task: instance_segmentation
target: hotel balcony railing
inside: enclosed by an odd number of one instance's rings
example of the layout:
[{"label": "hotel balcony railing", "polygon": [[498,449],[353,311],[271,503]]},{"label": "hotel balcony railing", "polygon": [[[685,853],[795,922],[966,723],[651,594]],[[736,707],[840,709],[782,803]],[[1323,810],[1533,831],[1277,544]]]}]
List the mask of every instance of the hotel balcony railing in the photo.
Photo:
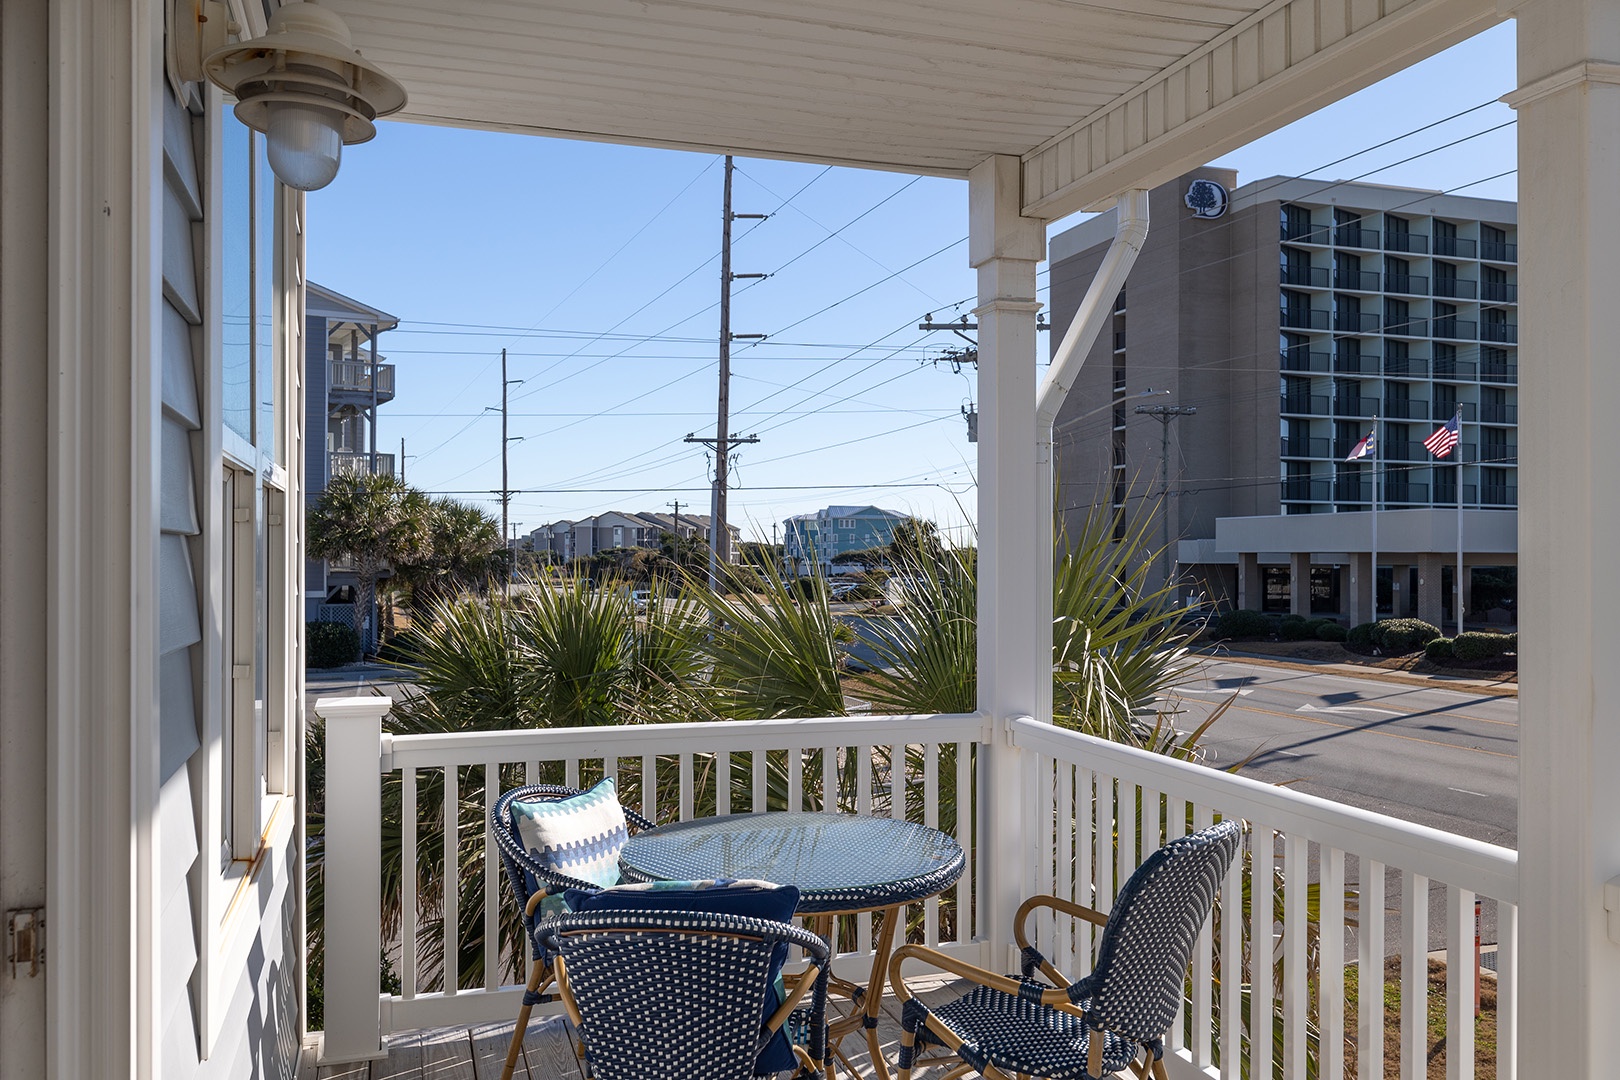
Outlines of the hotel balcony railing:
[{"label": "hotel balcony railing", "polygon": [[1517,244],[1498,241],[1481,241],[1479,249],[1479,257],[1484,261],[1515,263],[1517,259]]},{"label": "hotel balcony railing", "polygon": [[1517,424],[1516,405],[1492,403],[1482,403],[1479,407],[1479,419],[1481,423],[1498,424]]},{"label": "hotel balcony railing", "polygon": [[1430,418],[1439,421],[1449,420],[1461,410],[1462,417],[1465,422],[1476,422],[1479,406],[1472,402],[1463,402],[1438,400],[1433,402]]},{"label": "hotel balcony railing", "polygon": [[1437,339],[1463,340],[1470,341],[1478,340],[1478,324],[1471,320],[1458,319],[1453,316],[1443,316],[1430,319],[1430,335]]},{"label": "hotel balcony railing", "polygon": [[1433,242],[1433,255],[1447,257],[1474,258],[1477,251],[1477,243],[1472,239],[1457,237],[1436,236]]},{"label": "hotel balcony railing", "polygon": [[[1058,894],[1108,911],[1132,870],[1162,843],[1222,818],[1247,822],[1246,851],[1220,880],[1216,910],[1195,939],[1182,1014],[1167,1037],[1163,1063],[1173,1077],[1271,1077],[1275,1066],[1303,1078],[1308,1054],[1320,1049],[1323,1076],[1339,1076],[1347,1030],[1344,980],[1314,975],[1358,967],[1361,1001],[1384,1001],[1386,941],[1426,1009],[1428,1023],[1400,1024],[1398,1060],[1418,1063],[1401,1080],[1424,1077],[1434,1031],[1444,1028],[1447,1060],[1474,1063],[1474,900],[1484,901],[1498,931],[1497,1030],[1516,1030],[1518,857],[1515,852],[1197,764],[1105,741],[1023,717],[924,715],[385,735],[386,697],[322,699],[314,708],[325,720],[324,911],[324,1057],[334,1061],[376,1056],[388,1037],[433,1027],[512,1022],[525,990],[512,974],[527,967],[525,941],[501,941],[500,926],[514,916],[486,818],[501,790],[531,781],[581,785],[612,775],[623,800],[659,823],[767,809],[856,813],[901,817],[950,832],[968,855],[962,878],[943,895],[911,906],[904,936],[995,971],[1017,963],[1009,926],[1012,907],[1029,894]],[[1089,968],[1098,928],[1046,912],[1032,919],[1035,940],[1058,970]],[[835,973],[863,980],[871,963],[873,916],[853,916],[839,942]],[[380,916],[384,849],[399,851],[397,865],[417,868],[390,886],[399,931],[385,940]],[[1443,913],[1438,935],[1447,992],[1427,995],[1431,910]],[[1382,1010],[1362,1010],[1359,1038],[1383,1050]],[[1253,1007],[1276,1037],[1248,1038],[1234,1018]],[[395,957],[399,988],[383,992],[377,956]],[[1238,979],[1251,954],[1274,979]],[[1498,1038],[1501,1067],[1512,1071],[1512,1040]],[[480,959],[476,974],[462,969],[469,954]],[[460,911],[464,895],[481,909]]]},{"label": "hotel balcony railing", "polygon": [[1480,338],[1485,341],[1501,343],[1517,343],[1517,324],[1504,322],[1500,323],[1484,322],[1481,326]]},{"label": "hotel balcony railing", "polygon": [[1416,462],[1429,460],[1432,456],[1420,441],[1406,440],[1387,440],[1382,449],[1382,456],[1385,461],[1398,462]]},{"label": "hotel balcony railing", "polygon": [[1326,395],[1282,395],[1280,408],[1282,413],[1325,417],[1330,415],[1329,406],[1330,398]]},{"label": "hotel balcony railing", "polygon": [[1427,505],[1429,501],[1429,486],[1423,483],[1402,483],[1397,478],[1385,482],[1380,498],[1381,504],[1386,507],[1400,505]]},{"label": "hotel balcony railing", "polygon": [[1497,485],[1493,484],[1481,486],[1480,504],[1490,506],[1517,506],[1517,493],[1516,486],[1510,485]]},{"label": "hotel balcony railing", "polygon": [[1383,415],[1384,419],[1427,419],[1430,411],[1429,402],[1425,400],[1397,399],[1386,398]]},{"label": "hotel balcony railing", "polygon": [[1470,299],[1474,299],[1478,292],[1478,283],[1473,280],[1438,276],[1433,279],[1433,296],[1440,297]]},{"label": "hotel balcony railing", "polygon": [[1337,226],[1333,229],[1335,246],[1344,247],[1377,250],[1381,247],[1381,237],[1378,231],[1352,226]]},{"label": "hotel balcony railing", "polygon": [[[370,394],[372,387],[372,377],[373,367],[369,362],[343,361],[333,360],[328,363],[329,385],[330,390]],[[395,364],[377,364],[376,369],[376,384],[379,397],[392,398],[395,391]]]},{"label": "hotel balcony railing", "polygon": [[1325,331],[1330,329],[1332,321],[1332,313],[1326,310],[1297,308],[1293,309],[1283,308],[1280,313],[1280,324],[1283,328]]},{"label": "hotel balcony railing", "polygon": [[[1480,444],[1476,460],[1481,464],[1490,465],[1517,465],[1517,445],[1510,443],[1499,443],[1487,442]],[[1502,432],[1491,429],[1495,434],[1502,434]]]},{"label": "hotel balcony railing", "polygon": [[1488,363],[1482,362],[1479,377],[1482,382],[1497,384],[1517,384],[1517,364]]},{"label": "hotel balcony railing", "polygon": [[1481,283],[1480,298],[1485,301],[1490,302],[1516,303],[1517,297],[1517,287],[1515,283],[1486,281]]},{"label": "hotel balcony railing", "polygon": [[1281,497],[1283,501],[1294,502],[1309,502],[1326,503],[1333,499],[1333,481],[1326,478],[1289,478],[1282,481]]},{"label": "hotel balcony railing", "polygon": [[1363,353],[1355,355],[1335,355],[1333,362],[1333,372],[1344,375],[1360,374],[1375,375],[1380,372],[1380,358],[1375,354]]},{"label": "hotel balcony railing", "polygon": [[1127,333],[1123,330],[1114,331],[1113,338],[1113,350],[1117,352],[1126,349]]},{"label": "hotel balcony railing", "polygon": [[1401,356],[1387,356],[1383,359],[1382,370],[1385,375],[1396,376],[1424,376],[1428,371],[1429,360],[1423,357]]},{"label": "hotel balcony railing", "polygon": [[328,473],[329,477],[377,475],[395,476],[395,456],[391,453],[379,453],[375,455],[376,465],[372,467],[372,455],[364,452],[333,451],[328,453]]},{"label": "hotel balcony railing", "polygon": [[1372,486],[1369,481],[1356,481],[1341,479],[1336,479],[1334,483],[1335,487],[1335,501],[1340,504],[1371,504]]},{"label": "hotel balcony railing", "polygon": [[1330,440],[1325,438],[1281,438],[1280,443],[1280,455],[1287,457],[1299,457],[1324,458],[1328,456]]},{"label": "hotel balcony railing", "polygon": [[1373,334],[1378,332],[1380,324],[1380,316],[1374,312],[1338,312],[1334,314],[1333,326],[1334,332],[1356,334]]},{"label": "hotel balcony railing", "polygon": [[1431,368],[1433,377],[1438,380],[1459,381],[1471,381],[1475,376],[1477,366],[1474,361],[1442,358],[1432,361]]},{"label": "hotel balcony railing", "polygon": [[1280,238],[1282,242],[1322,245],[1329,244],[1330,226],[1307,224],[1295,228],[1283,223],[1280,229]]},{"label": "hotel balcony railing", "polygon": [[1327,373],[1331,366],[1331,354],[1324,351],[1312,351],[1302,345],[1286,349],[1281,352],[1281,369],[1287,371]]},{"label": "hotel balcony railing", "polygon": [[1375,397],[1362,397],[1336,397],[1333,402],[1334,414],[1339,417],[1370,417],[1379,413],[1379,399]]},{"label": "hotel balcony railing", "polygon": [[1283,265],[1281,269],[1280,276],[1281,284],[1287,286],[1325,288],[1329,287],[1329,271],[1324,267],[1294,266]]},{"label": "hotel balcony railing", "polygon": [[1334,289],[1354,291],[1375,292],[1379,291],[1380,281],[1380,276],[1377,272],[1337,270],[1333,273]]},{"label": "hotel balcony railing", "polygon": [[1386,273],[1384,277],[1385,289],[1386,293],[1424,296],[1429,295],[1429,278],[1425,276],[1408,274]]},{"label": "hotel balcony railing", "polygon": [[1420,254],[1428,253],[1428,235],[1385,231],[1385,248],[1390,251]]}]

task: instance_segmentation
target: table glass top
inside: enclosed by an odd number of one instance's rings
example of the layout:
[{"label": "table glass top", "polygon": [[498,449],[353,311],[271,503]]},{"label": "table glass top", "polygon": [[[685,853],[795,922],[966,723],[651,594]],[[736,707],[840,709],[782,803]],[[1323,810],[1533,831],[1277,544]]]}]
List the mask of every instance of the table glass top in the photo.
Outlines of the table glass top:
[{"label": "table glass top", "polygon": [[629,880],[758,879],[797,886],[802,892],[800,911],[823,910],[901,903],[935,894],[955,882],[965,861],[961,847],[952,837],[929,827],[886,818],[816,813],[761,813],[697,819],[640,833],[629,840],[621,854],[621,867]]}]

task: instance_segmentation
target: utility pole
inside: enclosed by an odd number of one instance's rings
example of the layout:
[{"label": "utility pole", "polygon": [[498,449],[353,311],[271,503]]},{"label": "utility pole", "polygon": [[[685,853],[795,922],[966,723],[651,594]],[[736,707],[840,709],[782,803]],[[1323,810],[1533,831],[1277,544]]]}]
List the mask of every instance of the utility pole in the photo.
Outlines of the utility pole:
[{"label": "utility pole", "polygon": [[1173,582],[1175,562],[1169,555],[1169,518],[1168,427],[1177,417],[1196,415],[1197,406],[1171,405],[1135,406],[1134,413],[1142,415],[1148,415],[1161,422],[1161,504],[1159,510],[1161,518],[1161,548],[1165,562],[1165,582],[1168,586]]},{"label": "utility pole", "polygon": [[709,583],[711,589],[719,587],[720,564],[730,562],[730,538],[727,523],[727,492],[730,451],[732,444],[759,442],[757,436],[739,437],[729,432],[730,343],[738,339],[764,340],[764,334],[732,334],[730,318],[731,285],[734,280],[750,278],[757,279],[769,276],[761,273],[733,274],[731,268],[732,221],[742,219],[765,219],[767,214],[736,214],[732,213],[733,157],[727,154],[725,161],[723,194],[718,399],[716,433],[712,439],[687,435],[685,442],[711,445],[715,452],[715,468],[711,504]]},{"label": "utility pole", "polygon": [[399,477],[401,484],[405,483],[406,476],[405,467],[405,463],[407,459],[406,450],[406,441],[402,436],[401,443],[399,461]]},{"label": "utility pole", "polygon": [[[512,380],[508,378],[508,360],[507,349],[503,348],[501,355],[502,382],[501,389],[501,469],[502,473],[501,488],[497,493],[501,501],[501,527],[504,544],[510,531],[509,514],[511,496],[515,493],[509,486],[509,445],[511,441],[520,441],[521,437],[512,438],[508,434],[509,407],[508,390],[510,385],[521,384],[522,380]],[[509,560],[509,569],[506,578],[506,591],[508,595],[515,557]]]}]

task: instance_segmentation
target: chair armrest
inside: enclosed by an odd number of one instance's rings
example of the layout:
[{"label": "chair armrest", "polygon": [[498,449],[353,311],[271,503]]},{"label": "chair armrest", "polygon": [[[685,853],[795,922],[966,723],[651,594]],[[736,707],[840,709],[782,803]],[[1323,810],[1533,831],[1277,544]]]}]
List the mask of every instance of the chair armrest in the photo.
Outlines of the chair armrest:
[{"label": "chair armrest", "polygon": [[1032,948],[1027,926],[1028,917],[1038,908],[1045,907],[1091,923],[1100,927],[1106,925],[1108,917],[1094,909],[1053,895],[1037,895],[1025,900],[1016,911],[1014,918],[1014,934],[1016,943],[1027,956],[1032,952],[1040,958],[1039,968],[1056,986],[1069,986],[1070,980],[1056,969],[1039,951]]},{"label": "chair armrest", "polygon": [[[908,960],[915,960],[989,988],[1017,997],[1024,997],[1026,984],[1017,979],[997,974],[925,946],[907,944],[894,952],[889,965],[889,980],[892,988],[903,1004],[916,997],[902,979],[902,964]],[[1083,1018],[1083,1012],[1071,1002],[1064,989],[1045,989],[1039,997],[1042,1005]]]},{"label": "chair armrest", "polygon": [[536,909],[544,898],[551,894],[552,890],[547,886],[543,886],[528,898],[525,906],[524,917],[526,922],[532,921]]}]

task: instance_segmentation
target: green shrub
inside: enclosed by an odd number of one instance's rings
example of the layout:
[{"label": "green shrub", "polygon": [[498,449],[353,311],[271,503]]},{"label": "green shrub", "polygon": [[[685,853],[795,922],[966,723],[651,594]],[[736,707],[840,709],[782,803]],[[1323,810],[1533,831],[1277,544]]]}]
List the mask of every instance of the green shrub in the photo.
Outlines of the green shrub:
[{"label": "green shrub", "polygon": [[421,643],[420,635],[408,630],[393,635],[386,640],[378,650],[377,659],[388,663],[407,664],[414,662]]},{"label": "green shrub", "polygon": [[1308,621],[1306,616],[1291,612],[1282,616],[1279,622],[1283,625],[1289,625],[1297,623],[1304,623]]},{"label": "green shrub", "polygon": [[1442,664],[1454,658],[1454,646],[1453,639],[1440,637],[1431,640],[1425,646],[1425,656],[1431,663]]},{"label": "green shrub", "polygon": [[1332,620],[1322,620],[1316,627],[1316,637],[1320,640],[1334,642],[1343,642],[1347,641],[1350,631],[1342,625]]},{"label": "green shrub", "polygon": [[1215,622],[1215,637],[1234,640],[1249,640],[1269,637],[1272,628],[1270,620],[1261,612],[1242,609],[1236,609],[1223,613]]},{"label": "green shrub", "polygon": [[1458,660],[1467,661],[1482,660],[1503,655],[1509,649],[1509,635],[1478,632],[1466,632],[1457,636],[1454,642],[1454,655]]},{"label": "green shrub", "polygon": [[1348,630],[1346,637],[1347,643],[1352,646],[1369,647],[1374,643],[1374,632],[1378,624],[1371,622],[1356,625]]},{"label": "green shrub", "polygon": [[360,645],[358,635],[352,626],[344,623],[329,621],[306,622],[306,644],[307,668],[330,668],[345,665],[358,659]]},{"label": "green shrub", "polygon": [[1408,653],[1425,646],[1427,642],[1441,636],[1438,628],[1419,619],[1398,618],[1379,621],[1374,627],[1374,642],[1388,652],[1395,654]]},{"label": "green shrub", "polygon": [[1506,648],[1509,653],[1517,655],[1517,633],[1515,632],[1506,636],[1507,640]]},{"label": "green shrub", "polygon": [[1316,625],[1298,616],[1284,617],[1279,626],[1279,637],[1285,641],[1299,641],[1316,639]]}]

